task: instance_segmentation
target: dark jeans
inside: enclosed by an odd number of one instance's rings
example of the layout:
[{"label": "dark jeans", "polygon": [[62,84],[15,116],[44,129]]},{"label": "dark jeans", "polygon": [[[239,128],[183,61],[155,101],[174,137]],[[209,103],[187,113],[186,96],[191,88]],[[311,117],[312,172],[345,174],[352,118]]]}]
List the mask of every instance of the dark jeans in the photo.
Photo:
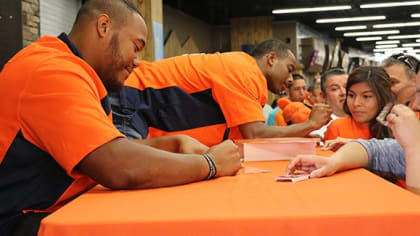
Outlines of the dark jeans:
[{"label": "dark jeans", "polygon": [[20,214],[3,221],[0,227],[0,236],[37,236],[40,225],[41,220],[50,213],[36,213],[30,212],[25,214]]},{"label": "dark jeans", "polygon": [[128,137],[126,138],[133,139],[143,139],[142,135],[133,127],[131,123],[135,112],[135,110],[131,109],[123,108],[120,103],[120,101],[118,97],[118,94],[111,94],[109,97],[111,105],[113,121],[115,127],[122,133]]}]

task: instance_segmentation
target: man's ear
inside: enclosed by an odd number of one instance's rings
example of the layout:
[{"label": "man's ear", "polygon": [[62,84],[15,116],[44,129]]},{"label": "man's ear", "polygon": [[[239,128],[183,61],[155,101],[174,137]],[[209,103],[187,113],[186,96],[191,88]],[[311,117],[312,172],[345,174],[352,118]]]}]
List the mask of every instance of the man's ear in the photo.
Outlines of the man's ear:
[{"label": "man's ear", "polygon": [[277,57],[275,53],[273,52],[268,52],[270,53],[266,54],[267,61],[267,65],[269,65],[271,67],[276,63]]},{"label": "man's ear", "polygon": [[106,35],[110,33],[112,24],[111,21],[110,17],[106,14],[100,14],[97,19],[97,24],[96,26],[98,35],[100,38],[104,38]]}]

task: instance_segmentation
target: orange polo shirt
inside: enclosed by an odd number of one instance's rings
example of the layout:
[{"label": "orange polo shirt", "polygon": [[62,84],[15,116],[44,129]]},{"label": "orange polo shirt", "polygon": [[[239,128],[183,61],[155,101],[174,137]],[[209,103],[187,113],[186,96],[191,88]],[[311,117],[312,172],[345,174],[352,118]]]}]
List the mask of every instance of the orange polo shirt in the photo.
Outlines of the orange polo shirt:
[{"label": "orange polo shirt", "polygon": [[[246,123],[259,121],[264,122],[263,107],[267,99],[267,83],[254,58],[242,52],[232,52],[228,53],[200,54],[192,54],[160,60],[153,63],[142,61],[139,67],[135,69],[126,82],[125,87],[121,93],[121,103],[138,111],[133,121],[147,123],[149,133],[147,137],[154,137],[173,134],[186,134],[210,146],[219,143],[224,139],[242,139],[238,126]],[[134,123],[135,127],[142,126]]]},{"label": "orange polo shirt", "polygon": [[110,108],[107,98],[107,91],[95,71],[83,60],[74,54],[67,44],[55,37],[45,36],[17,53],[5,66],[0,75],[0,157],[0,185],[0,213],[2,220],[18,216],[27,211],[53,211],[96,184],[92,179],[74,169],[85,156],[102,145],[118,137],[124,137],[112,124]]},{"label": "orange polo shirt", "polygon": [[324,138],[325,142],[327,140],[335,139],[338,137],[353,139],[368,139],[372,138],[370,131],[368,126],[365,126],[357,122],[353,119],[350,117],[346,117],[344,118],[340,118],[333,121],[332,122],[328,127],[326,132],[325,133]]}]

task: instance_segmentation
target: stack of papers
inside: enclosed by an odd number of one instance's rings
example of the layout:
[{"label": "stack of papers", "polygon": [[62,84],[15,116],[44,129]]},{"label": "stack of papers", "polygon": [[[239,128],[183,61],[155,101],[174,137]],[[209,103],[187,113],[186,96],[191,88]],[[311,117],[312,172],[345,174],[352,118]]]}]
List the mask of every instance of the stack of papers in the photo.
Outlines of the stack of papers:
[{"label": "stack of papers", "polygon": [[318,138],[265,138],[261,139],[243,139],[234,141],[239,147],[241,153],[245,161],[262,161],[285,160],[289,160],[293,158],[299,154],[316,154],[316,148],[317,144],[321,140]]}]

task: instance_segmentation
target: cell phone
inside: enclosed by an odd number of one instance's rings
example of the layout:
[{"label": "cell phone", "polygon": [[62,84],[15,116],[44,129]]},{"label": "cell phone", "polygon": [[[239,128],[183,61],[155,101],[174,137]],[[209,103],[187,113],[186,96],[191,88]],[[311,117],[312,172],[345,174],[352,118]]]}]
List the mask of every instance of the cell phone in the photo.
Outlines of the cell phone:
[{"label": "cell phone", "polygon": [[274,179],[277,181],[284,182],[297,182],[305,180],[310,179],[310,175],[308,174],[293,174],[291,175],[286,175],[278,176]]}]

